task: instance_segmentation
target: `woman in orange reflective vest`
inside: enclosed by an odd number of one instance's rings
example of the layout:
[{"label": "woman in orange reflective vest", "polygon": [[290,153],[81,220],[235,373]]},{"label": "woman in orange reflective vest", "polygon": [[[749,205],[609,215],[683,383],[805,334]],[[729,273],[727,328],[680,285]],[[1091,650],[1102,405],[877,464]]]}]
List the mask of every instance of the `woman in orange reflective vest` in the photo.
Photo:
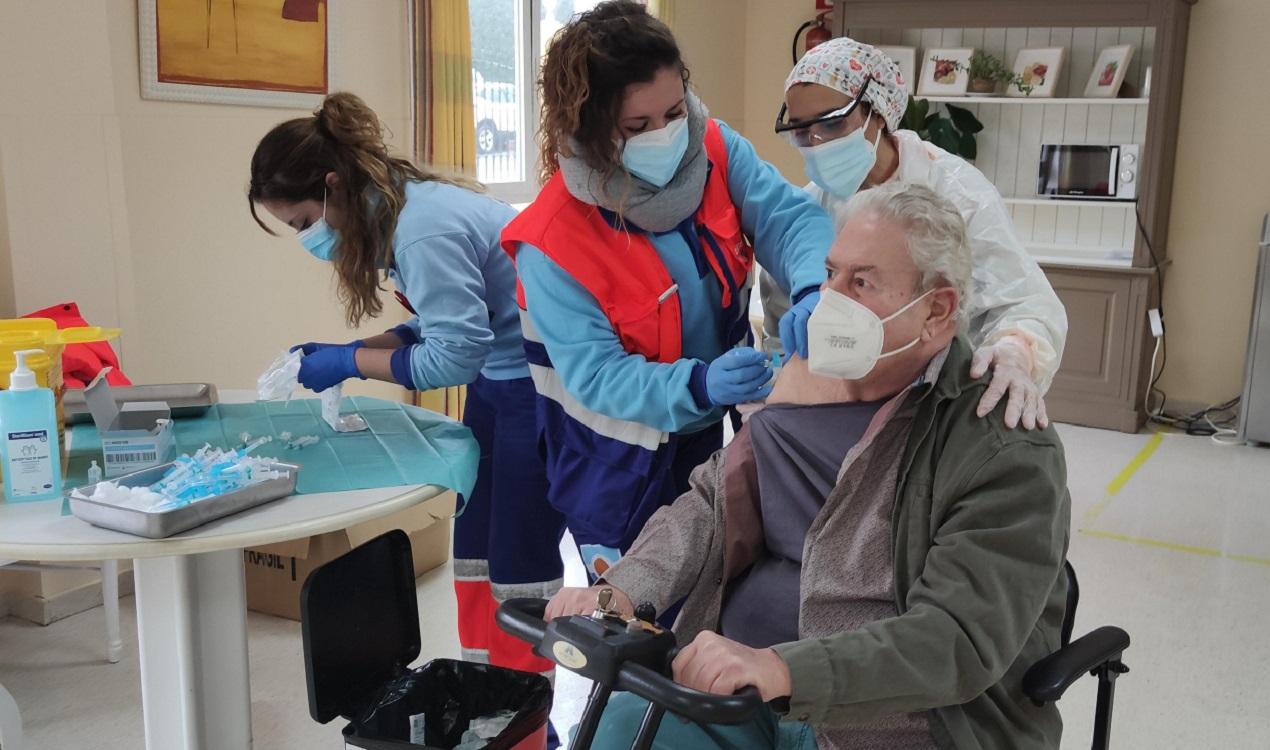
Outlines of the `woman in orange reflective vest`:
[{"label": "woman in orange reflective vest", "polygon": [[601,575],[633,541],[648,517],[687,488],[689,472],[721,447],[725,408],[765,397],[771,373],[766,356],[750,347],[748,312],[751,271],[756,258],[791,295],[796,309],[814,307],[833,230],[828,215],[757,156],[748,141],[710,116],[688,86],[688,72],[671,32],[637,1],[614,0],[576,17],[552,41],[543,66],[542,161],[545,186],[536,201],[504,230],[501,242],[517,262],[526,350],[539,401],[539,418],[553,505],[564,513],[591,575]]}]

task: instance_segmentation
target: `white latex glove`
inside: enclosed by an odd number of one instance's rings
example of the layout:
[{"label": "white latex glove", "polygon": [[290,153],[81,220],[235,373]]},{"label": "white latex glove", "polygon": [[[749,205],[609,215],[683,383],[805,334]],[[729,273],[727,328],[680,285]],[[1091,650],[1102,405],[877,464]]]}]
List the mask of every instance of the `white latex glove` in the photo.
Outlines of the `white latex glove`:
[{"label": "white latex glove", "polygon": [[977,409],[977,415],[982,418],[990,413],[1008,391],[1009,397],[1004,416],[1004,424],[1011,429],[1021,424],[1027,430],[1047,427],[1049,423],[1044,401],[1038,386],[1032,378],[1033,360],[1031,349],[1027,342],[1016,336],[1004,336],[994,343],[983,346],[974,353],[970,375],[977,378],[992,370],[992,379]]}]

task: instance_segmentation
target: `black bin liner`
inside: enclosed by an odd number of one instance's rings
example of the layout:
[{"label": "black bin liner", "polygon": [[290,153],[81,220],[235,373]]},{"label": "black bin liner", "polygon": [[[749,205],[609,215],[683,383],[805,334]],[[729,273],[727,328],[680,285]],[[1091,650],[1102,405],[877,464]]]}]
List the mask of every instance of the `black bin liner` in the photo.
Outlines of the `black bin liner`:
[{"label": "black bin liner", "polygon": [[[432,661],[392,682],[360,717],[345,729],[346,740],[351,745],[369,750],[427,747],[449,749],[458,744],[472,720],[507,710],[516,711],[516,716],[502,733],[485,746],[490,750],[509,750],[547,724],[552,702],[552,686],[541,674],[514,671],[483,664],[441,659]],[[411,716],[425,714],[425,745],[410,743]]]}]

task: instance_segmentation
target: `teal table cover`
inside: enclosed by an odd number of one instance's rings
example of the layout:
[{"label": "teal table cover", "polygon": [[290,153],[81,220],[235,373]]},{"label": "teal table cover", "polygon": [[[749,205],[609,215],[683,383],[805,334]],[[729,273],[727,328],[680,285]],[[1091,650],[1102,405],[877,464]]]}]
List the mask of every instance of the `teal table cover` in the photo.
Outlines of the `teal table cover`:
[{"label": "teal table cover", "polygon": [[[339,433],[330,428],[321,417],[320,400],[311,399],[214,405],[201,417],[174,420],[177,454],[193,453],[206,444],[225,449],[242,447],[241,433],[247,432],[254,438],[273,435],[274,439],[253,453],[300,465],[296,494],[343,491],[406,485],[433,484],[468,495],[475,481],[480,451],[468,427],[434,412],[391,401],[366,397],[346,397],[342,403],[342,414],[358,413],[365,419],[370,429],[353,433]],[[72,427],[70,460],[66,480],[68,488],[85,485],[91,460],[102,464],[100,436],[92,423]],[[287,431],[294,438],[311,434],[321,438],[317,445],[290,451],[278,436]]]}]

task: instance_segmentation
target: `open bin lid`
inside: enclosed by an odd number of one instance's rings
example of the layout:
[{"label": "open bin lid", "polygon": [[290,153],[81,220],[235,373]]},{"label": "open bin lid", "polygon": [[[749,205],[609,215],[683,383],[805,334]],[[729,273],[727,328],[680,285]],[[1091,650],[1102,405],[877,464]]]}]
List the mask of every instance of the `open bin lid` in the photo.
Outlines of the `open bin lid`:
[{"label": "open bin lid", "polygon": [[313,570],[302,587],[300,603],[303,642],[311,717],[323,724],[340,715],[351,720],[362,712],[381,689],[404,672],[420,653],[419,619],[411,547],[407,533],[394,529]]}]

